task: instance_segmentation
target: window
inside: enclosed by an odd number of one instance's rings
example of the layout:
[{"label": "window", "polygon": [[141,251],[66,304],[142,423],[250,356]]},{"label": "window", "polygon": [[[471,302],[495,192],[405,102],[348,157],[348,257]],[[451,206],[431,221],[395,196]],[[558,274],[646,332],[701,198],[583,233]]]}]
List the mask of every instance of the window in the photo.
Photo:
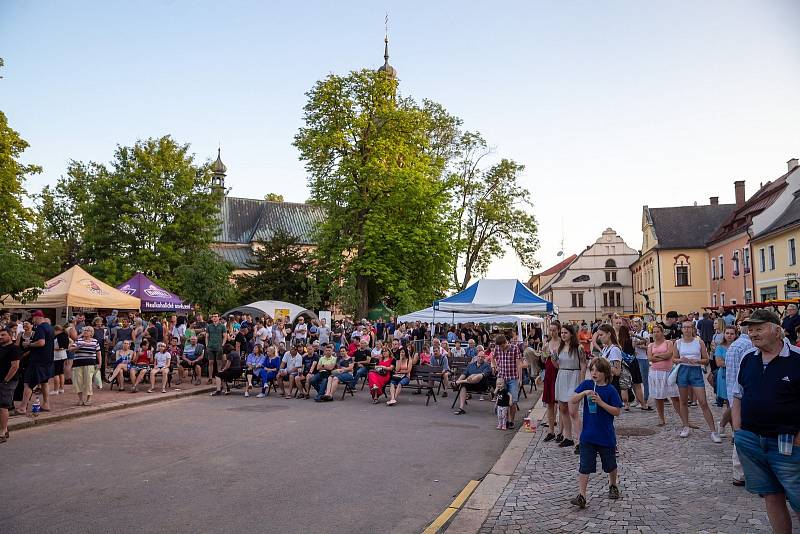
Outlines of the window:
[{"label": "window", "polygon": [[725,294],[724,292],[720,294],[720,306],[724,306],[725,304]]},{"label": "window", "polygon": [[752,303],[753,299],[753,294],[751,289],[747,289],[744,296],[745,298],[745,303]]},{"label": "window", "polygon": [[608,307],[608,293],[604,292],[603,293],[603,305],[604,307]]},{"label": "window", "polygon": [[788,240],[788,266],[792,266],[796,265],[797,261],[796,250],[795,240],[796,239],[792,238]]},{"label": "window", "polygon": [[760,247],[759,252],[759,271],[761,272],[765,272],[766,268],[765,253],[765,249]]},{"label": "window", "polygon": [[744,248],[743,251],[743,263],[745,274],[749,273],[750,271],[750,252],[749,248]]},{"label": "window", "polygon": [[735,299],[731,299],[731,305],[735,305],[737,304],[737,300]]},{"label": "window", "polygon": [[740,272],[739,263],[739,252],[737,249],[735,252],[734,250],[733,261],[733,275],[734,277],[739,276]]},{"label": "window", "polygon": [[572,307],[584,307],[584,296],[582,292],[574,292],[571,294],[572,300]]},{"label": "window", "polygon": [[689,270],[688,266],[677,266],[675,276],[676,274],[676,286],[681,287],[685,286],[689,286]]},{"label": "window", "polygon": [[713,294],[712,295],[712,307],[717,307],[717,294],[715,293]]},{"label": "window", "polygon": [[724,279],[724,258],[721,254],[718,258],[719,270],[719,277],[720,279]]},{"label": "window", "polygon": [[608,282],[616,282],[617,280],[617,272],[615,271],[605,271],[605,281]]},{"label": "window", "polygon": [[774,245],[770,245],[768,246],[769,254],[769,270],[775,270],[775,256]]},{"label": "window", "polygon": [[711,262],[712,280],[717,280],[717,276],[716,259],[712,257]]},{"label": "window", "polygon": [[771,300],[776,300],[778,295],[777,290],[777,286],[769,286],[771,287],[762,288],[760,294],[761,292],[761,302],[765,302]]},{"label": "window", "polygon": [[614,259],[607,259],[605,263],[605,267],[608,268],[615,268],[617,267],[616,263]]},{"label": "window", "polygon": [[618,307],[622,307],[621,294],[620,292],[616,292],[616,306]]}]

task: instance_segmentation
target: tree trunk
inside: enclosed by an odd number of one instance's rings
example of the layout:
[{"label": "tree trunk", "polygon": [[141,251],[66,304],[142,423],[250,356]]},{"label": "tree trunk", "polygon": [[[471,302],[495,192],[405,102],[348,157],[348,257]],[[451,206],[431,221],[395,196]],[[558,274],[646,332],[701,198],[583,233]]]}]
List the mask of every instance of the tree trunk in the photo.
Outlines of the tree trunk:
[{"label": "tree trunk", "polygon": [[356,287],[358,299],[356,313],[354,319],[359,320],[367,317],[367,315],[369,308],[369,280],[367,276],[363,275],[356,275]]}]

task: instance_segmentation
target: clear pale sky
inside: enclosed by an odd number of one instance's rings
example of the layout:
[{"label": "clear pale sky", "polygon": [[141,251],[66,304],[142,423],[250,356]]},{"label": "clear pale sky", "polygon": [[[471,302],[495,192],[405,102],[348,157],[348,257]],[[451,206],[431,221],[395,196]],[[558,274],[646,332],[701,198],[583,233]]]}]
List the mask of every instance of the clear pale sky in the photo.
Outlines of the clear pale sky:
[{"label": "clear pale sky", "polygon": [[[0,108],[31,146],[24,160],[41,164],[45,172],[27,182],[31,193],[63,174],[70,159],[109,161],[116,145],[165,134],[190,143],[199,160],[213,158],[220,143],[232,195],[258,198],[273,191],[292,201],[304,201],[308,195],[304,169],[291,142],[301,122],[304,93],[322,76],[383,64],[384,11],[390,11],[390,61],[398,71],[403,94],[434,99],[465,121],[465,128],[481,131],[500,157],[512,158],[526,165],[523,181],[531,192],[540,229],[542,268],[555,264],[563,230],[566,253],[580,252],[607,227],[615,228],[634,249],[641,246],[641,207],[705,204],[712,195],[733,203],[733,180],[745,179],[748,197],[761,182],[783,175],[788,158],[800,156],[800,2],[791,0],[542,2],[240,2],[185,1],[117,2],[0,0],[0,53],[7,65],[0,73]],[[527,272],[510,256],[492,265],[491,276],[527,278]]]}]

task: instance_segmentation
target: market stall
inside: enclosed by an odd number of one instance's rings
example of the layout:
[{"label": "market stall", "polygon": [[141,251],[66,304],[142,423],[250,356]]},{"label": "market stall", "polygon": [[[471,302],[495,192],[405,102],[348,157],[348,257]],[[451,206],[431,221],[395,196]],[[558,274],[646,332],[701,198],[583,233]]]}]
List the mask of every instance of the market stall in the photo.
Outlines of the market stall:
[{"label": "market stall", "polygon": [[131,296],[138,298],[141,302],[141,312],[187,312],[191,310],[191,306],[187,304],[178,296],[166,290],[154,282],[142,273],[138,271],[133,277],[117,287],[118,290]]}]

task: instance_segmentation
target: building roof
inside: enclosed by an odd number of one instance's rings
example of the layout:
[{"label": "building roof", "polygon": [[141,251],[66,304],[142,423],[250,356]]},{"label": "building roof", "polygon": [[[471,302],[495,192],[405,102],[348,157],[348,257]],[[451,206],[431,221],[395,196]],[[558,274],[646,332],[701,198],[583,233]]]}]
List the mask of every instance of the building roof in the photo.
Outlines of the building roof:
[{"label": "building roof", "polygon": [[314,230],[324,220],[325,212],[321,207],[302,203],[280,202],[232,197],[224,197],[220,213],[221,223],[215,243],[234,243],[250,245],[254,241],[269,242],[277,231],[281,230],[297,237],[301,245],[315,245]]},{"label": "building roof", "polygon": [[660,208],[648,208],[649,218],[652,222],[658,243],[657,248],[665,249],[704,248],[710,237],[725,219],[729,217],[736,207],[735,204],[714,204],[712,205],[672,207]]},{"label": "building roof", "polygon": [[544,271],[538,274],[537,276],[547,276],[551,275],[556,274],[565,268],[573,262],[577,257],[577,255],[573,254],[572,255]]},{"label": "building roof", "polygon": [[212,244],[210,249],[222,259],[233,265],[237,269],[249,269],[252,261],[254,257],[252,249],[249,245],[228,245]]},{"label": "building roof", "polygon": [[769,206],[778,198],[785,188],[787,183],[786,179],[790,173],[788,173],[772,182],[768,182],[764,185],[745,202],[741,207],[734,210],[722,223],[710,237],[708,243],[708,245],[721,241],[745,231],[750,225],[753,218]]},{"label": "building roof", "polygon": [[756,236],[754,236],[756,239],[782,230],[800,223],[800,189],[794,193],[794,197],[780,216],[771,224]]}]

